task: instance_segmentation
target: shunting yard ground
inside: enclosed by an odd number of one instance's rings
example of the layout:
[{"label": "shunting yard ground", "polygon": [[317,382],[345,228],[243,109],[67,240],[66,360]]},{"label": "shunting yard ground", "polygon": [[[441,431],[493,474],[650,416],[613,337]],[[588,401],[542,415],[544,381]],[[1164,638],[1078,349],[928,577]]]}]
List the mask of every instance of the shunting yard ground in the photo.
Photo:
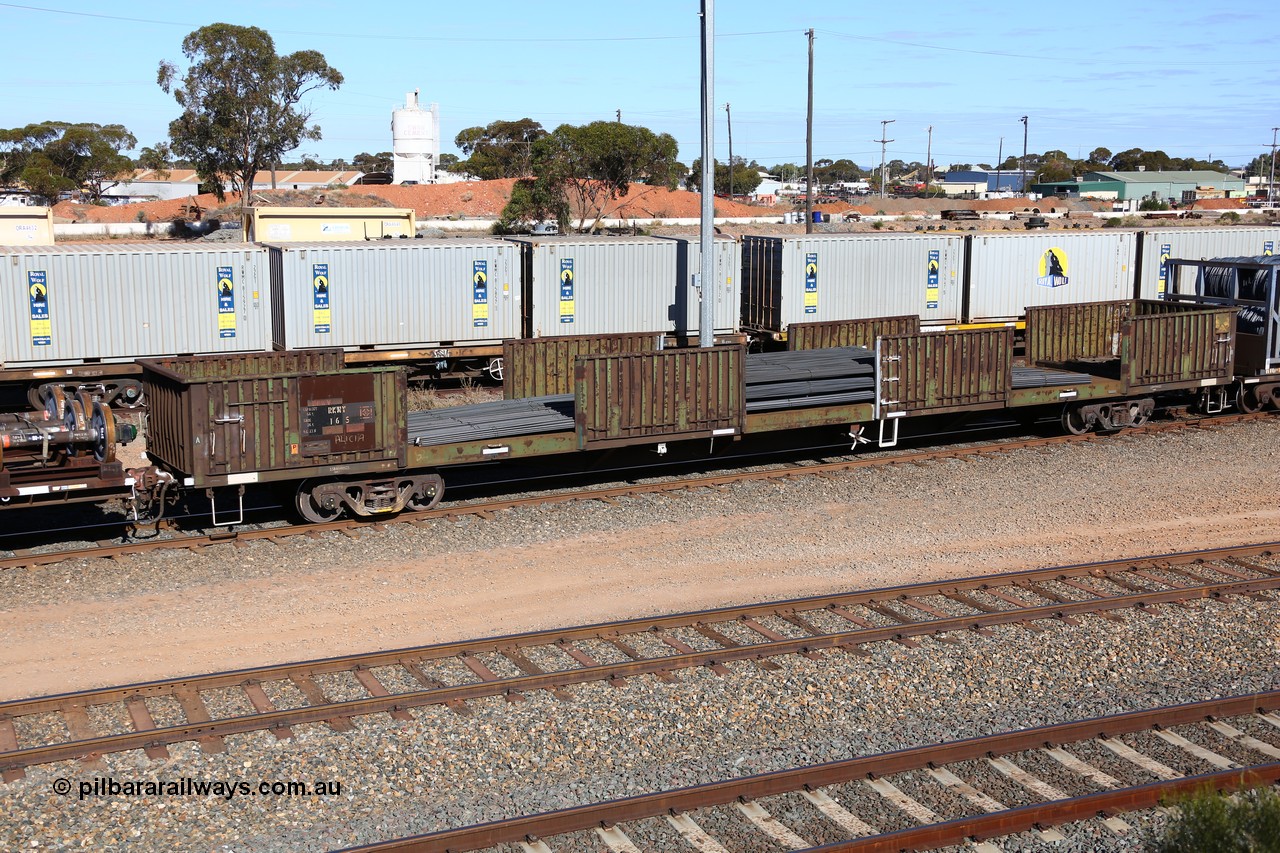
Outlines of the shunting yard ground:
[{"label": "shunting yard ground", "polygon": [[[1280,602],[1273,590],[1093,615],[953,631],[940,638],[870,642],[857,651],[786,654],[762,661],[725,659],[725,663],[526,692],[518,702],[501,695],[469,700],[464,710],[444,704],[290,727],[288,734],[259,731],[35,766],[0,787],[0,825],[12,829],[21,848],[96,848],[320,850],[929,744],[1164,705],[1280,689],[1274,665]],[[843,808],[882,831],[907,829],[941,815],[962,785],[901,774],[836,791]],[[1211,772],[1221,756],[1247,764],[1235,744],[1212,742],[1199,751],[1163,736],[1124,735],[1114,745],[1075,755],[1115,780],[1156,769],[1156,778]],[[1045,794],[1034,780],[1069,791],[1066,776],[1047,760],[944,768],[1000,805],[1017,807]],[[751,828],[772,815],[811,834],[812,828],[770,802],[738,815],[695,814],[698,826],[735,850],[775,850]],[[129,728],[128,714],[109,703],[80,712],[78,722],[50,713],[15,719],[22,739],[77,736],[76,728]],[[1129,822],[1133,832],[1095,820],[1060,828],[1074,849],[1131,849],[1137,831],[1160,816],[1143,815]],[[107,781],[180,785],[185,780],[250,786],[241,796],[112,794]],[[1223,568],[1229,583],[1245,570],[1275,587],[1280,564],[1273,556],[1185,567],[1211,579]],[[1135,573],[1083,578],[1083,585],[1122,594],[1170,571],[1155,566]],[[367,696],[364,678],[318,675],[306,681],[340,702]],[[193,702],[180,691],[146,701],[156,725],[176,725]],[[251,792],[283,780],[342,785],[339,794],[269,797]],[[214,718],[245,712],[239,688],[202,692],[198,705]],[[1266,721],[1231,725],[1275,751],[1280,742]],[[1003,591],[967,593],[991,609],[1031,593]],[[587,845],[553,846],[556,851],[604,849],[588,832]],[[391,665],[368,670],[397,690]],[[477,655],[484,668],[500,669],[501,655]],[[707,636],[685,630],[683,640],[706,647]],[[280,704],[282,686],[263,681],[261,686]],[[667,850],[664,833],[639,849]],[[1028,587],[1067,592],[1060,579]],[[653,840],[628,827],[633,839]]]},{"label": "shunting yard ground", "polygon": [[0,700],[157,678],[654,614],[1065,563],[1265,541],[1280,524],[1280,423],[1266,420],[1156,436],[1128,437],[968,461],[939,462],[659,496],[503,512],[491,520],[438,521],[421,528],[403,525],[353,538],[337,534],[191,552],[169,552],[0,573],[0,614],[6,639],[0,646]]},{"label": "shunting yard ground", "polygon": [[[937,463],[604,504],[567,505],[386,533],[133,558],[110,567],[57,566],[3,575],[5,699],[175,675],[734,603],[1275,538],[1279,427],[1268,420],[1151,439],[1139,437],[967,462]],[[382,714],[352,718],[352,731],[334,732],[326,723],[298,725],[285,741],[268,732],[228,736],[222,753],[191,742],[171,745],[168,758],[149,759],[142,750],[104,756],[94,768],[70,761],[36,768],[0,789],[0,826],[23,847],[204,849],[319,850],[898,748],[1179,702],[1276,689],[1280,603],[1233,596],[1223,603],[1203,602],[1110,620],[1092,615],[1034,632],[1013,625],[908,647],[891,641],[868,646],[871,655],[783,656],[780,671],[731,661],[722,675],[708,668],[565,688],[570,700],[540,690],[515,703],[497,697],[469,702],[467,717],[443,706],[409,709],[407,721]],[[78,783],[107,776],[147,780],[205,779],[343,781],[340,797],[58,797],[50,788],[59,777]],[[1104,849],[1105,828],[1069,828],[1076,849]],[[153,710],[161,726],[181,719],[181,702]],[[324,682],[335,699],[359,697],[359,685]],[[213,697],[204,700],[211,716],[228,713]]]}]

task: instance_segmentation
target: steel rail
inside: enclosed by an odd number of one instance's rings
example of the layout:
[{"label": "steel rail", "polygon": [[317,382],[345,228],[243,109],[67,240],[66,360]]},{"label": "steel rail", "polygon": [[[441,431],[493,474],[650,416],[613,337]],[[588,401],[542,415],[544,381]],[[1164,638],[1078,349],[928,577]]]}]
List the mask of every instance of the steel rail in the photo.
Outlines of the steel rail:
[{"label": "steel rail", "polygon": [[[1225,718],[1271,712],[1280,707],[1279,691],[1226,698],[1128,713],[932,745],[627,798],[350,848],[345,853],[396,851],[416,853],[459,853],[631,822],[836,785],[1019,752]],[[1280,780],[1280,763],[1266,763],[1249,767],[1031,805],[812,848],[817,851],[893,851],[933,847],[1005,835],[1025,829],[1093,817],[1101,813],[1155,805],[1167,797],[1206,785],[1228,788]]]},{"label": "steel rail", "polygon": [[[711,639],[721,635],[710,626],[762,617],[901,602],[932,596],[1009,588],[1047,598],[1025,584],[1083,577],[1115,582],[1124,572],[1268,553],[1280,543],[1037,570],[717,609],[412,648],[159,681],[0,703],[0,744],[10,743],[0,754],[0,771],[11,779],[26,766],[261,730],[281,731],[298,724],[335,721],[375,713],[403,714],[408,708],[445,704],[455,707],[468,700],[619,679],[648,674],[664,675],[673,670],[832,650],[857,651],[862,645],[1032,622],[1206,598],[1253,594],[1280,588],[1280,569],[1242,563],[1262,577],[1185,586],[1159,581],[1172,588],[1108,595],[1093,589],[1094,598],[1011,607],[1007,610],[978,610],[966,615],[928,618],[792,638],[765,633],[748,624],[764,641],[742,644],[727,638],[717,648],[700,651],[678,642],[668,644],[678,653],[603,664],[582,653],[575,658],[583,666],[549,671],[531,664],[519,677],[499,677],[478,661],[481,654],[521,655],[519,650],[540,647],[571,649],[574,641],[615,639],[674,628],[709,629]],[[129,703],[150,696],[198,695],[199,691],[238,687],[248,692],[257,685],[343,671],[360,678],[370,697],[336,702],[323,699],[303,707],[281,710],[253,703],[258,713],[217,719],[189,719],[187,724],[163,727],[134,723],[136,731],[19,748],[11,729],[13,718],[119,702]],[[414,674],[418,663],[443,660],[461,662],[482,678],[478,682],[398,693],[387,691],[369,670],[385,666],[400,666]],[[923,618],[931,610],[913,607]]]},{"label": "steel rail", "polygon": [[[963,447],[941,448],[790,467],[671,479],[652,483],[572,490],[548,494],[442,506],[419,512],[407,512],[397,517],[373,520],[345,518],[329,522],[296,524],[284,527],[174,537],[124,543],[100,543],[91,547],[52,551],[24,550],[11,557],[0,558],[0,570],[48,565],[75,559],[103,559],[162,550],[190,549],[285,538],[297,535],[315,536],[328,532],[341,532],[351,536],[368,529],[381,530],[391,524],[418,524],[435,519],[455,520],[469,515],[488,519],[492,514],[508,509],[595,500],[612,502],[619,498],[703,488],[717,488],[750,481],[771,480],[845,472],[859,469],[1006,453],[1026,449],[1094,441],[1108,437],[1093,433],[1082,435],[1066,435],[1026,439],[1001,440]],[[1225,424],[1276,417],[1272,413],[1260,412],[1148,424],[1124,431],[1118,435],[1141,435],[1196,428],[1203,429]]]}]

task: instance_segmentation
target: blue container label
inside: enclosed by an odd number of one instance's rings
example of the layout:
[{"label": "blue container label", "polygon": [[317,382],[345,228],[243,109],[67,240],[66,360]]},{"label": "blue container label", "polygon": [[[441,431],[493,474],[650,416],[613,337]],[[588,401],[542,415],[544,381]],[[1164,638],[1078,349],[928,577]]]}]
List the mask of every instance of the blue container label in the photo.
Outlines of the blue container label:
[{"label": "blue container label", "polygon": [[229,266],[219,266],[217,270],[217,279],[218,327],[220,338],[236,338],[235,292],[233,268]]},{"label": "blue container label", "polygon": [[49,310],[47,280],[46,271],[28,271],[28,275],[30,315],[30,330],[33,346],[51,346],[51,323]]}]

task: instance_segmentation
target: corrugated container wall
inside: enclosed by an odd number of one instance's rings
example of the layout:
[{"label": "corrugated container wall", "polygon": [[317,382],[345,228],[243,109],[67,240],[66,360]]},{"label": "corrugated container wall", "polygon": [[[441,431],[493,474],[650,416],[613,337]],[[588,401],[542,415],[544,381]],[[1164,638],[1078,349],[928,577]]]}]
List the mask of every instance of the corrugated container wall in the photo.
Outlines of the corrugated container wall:
[{"label": "corrugated container wall", "polygon": [[926,324],[955,322],[960,318],[965,255],[964,237],[953,235],[921,236],[916,235],[827,234],[798,236],[746,236],[742,238],[743,280],[743,327],[754,330],[782,333],[791,323],[844,320],[915,314]]},{"label": "corrugated container wall", "polygon": [[[523,248],[525,282],[532,299],[528,336],[597,335],[637,332],[678,332],[677,318],[688,317],[690,304],[697,306],[697,295],[689,293],[691,281],[680,278],[681,258],[691,253],[696,261],[700,257],[695,246],[690,253],[675,240],[650,237],[616,237],[570,236],[543,238],[511,238]],[[696,318],[689,318],[692,328],[696,330]]]},{"label": "corrugated container wall", "polygon": [[347,350],[495,344],[506,338],[521,337],[521,271],[517,247],[497,239],[475,238],[349,243],[325,242],[270,245],[272,294],[277,313],[273,337],[277,348],[294,349],[340,347]]},{"label": "corrugated container wall", "polygon": [[[715,262],[713,332],[717,334],[733,333],[737,330],[741,309],[741,258],[739,241],[728,237],[716,237],[713,243]],[[668,237],[680,246],[675,275],[676,294],[673,305],[672,327],[664,330],[679,336],[697,336],[701,328],[701,292],[693,286],[694,278],[701,270],[701,246],[698,237]],[[682,290],[685,298],[679,298]]]},{"label": "corrugated container wall", "polygon": [[0,359],[8,367],[24,364],[77,364],[87,362],[129,362],[136,358],[271,350],[271,309],[266,251],[250,244],[89,244],[48,247],[0,247]]},{"label": "corrugated container wall", "polygon": [[[1191,260],[1270,255],[1280,253],[1280,227],[1172,228],[1150,230],[1143,233],[1140,293],[1142,299],[1158,299],[1165,290],[1166,270],[1162,261],[1168,258]],[[1188,271],[1186,280],[1182,284],[1181,293],[1194,293],[1194,271]]]},{"label": "corrugated container wall", "polygon": [[1086,234],[1045,233],[973,235],[971,245],[971,265],[968,322],[1016,321],[1024,315],[1026,307],[1124,299],[1132,297],[1136,235],[1132,232]]}]

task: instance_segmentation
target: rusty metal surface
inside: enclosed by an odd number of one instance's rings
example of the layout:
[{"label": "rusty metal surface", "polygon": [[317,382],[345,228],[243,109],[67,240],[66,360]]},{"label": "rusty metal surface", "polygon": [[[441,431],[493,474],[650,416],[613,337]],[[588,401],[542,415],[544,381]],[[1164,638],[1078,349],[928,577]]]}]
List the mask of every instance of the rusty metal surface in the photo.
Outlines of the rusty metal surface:
[{"label": "rusty metal surface", "polygon": [[192,478],[196,487],[258,482],[306,474],[309,470],[341,468],[343,474],[405,466],[407,459],[406,430],[406,381],[402,370],[384,367],[343,371],[340,351],[277,353],[214,359],[177,359],[144,363],[149,395],[148,456],[171,470]]},{"label": "rusty metal surface", "polygon": [[1129,328],[1121,335],[1125,350],[1121,353],[1122,363],[1126,369],[1124,378],[1131,390],[1156,388],[1189,383],[1201,384],[1231,379],[1234,371],[1236,311],[1232,308],[1168,311],[1169,302],[1137,302],[1140,313],[1130,319]]},{"label": "rusty metal surface", "polygon": [[999,407],[1005,404],[1011,394],[1014,331],[1011,327],[881,337],[876,343],[877,420],[905,414],[932,414]]},{"label": "rusty metal surface", "polygon": [[574,393],[574,368],[577,357],[590,355],[656,351],[661,334],[655,332],[606,335],[586,335],[505,340],[502,345],[504,398],[511,399]]},{"label": "rusty metal surface", "polygon": [[[1098,738],[1270,711],[1280,706],[1279,693],[1263,693],[1142,711],[922,747],[644,795],[352,848],[361,851],[414,851],[418,853],[477,850],[532,838],[547,838],[603,826],[743,802],[927,768],[1039,749],[1048,744],[1069,744]],[[1233,770],[1031,805],[870,838],[860,838],[815,848],[824,851],[921,849],[1011,833],[1043,821],[1047,824],[1093,816],[1108,809],[1145,808],[1166,796],[1204,785],[1234,787],[1280,780],[1280,763],[1271,763]]]},{"label": "rusty metal surface", "polygon": [[708,348],[644,353],[586,356],[578,359],[575,369],[575,416],[580,449],[594,449],[633,444],[741,434],[745,421],[745,346],[721,346]]},{"label": "rusty metal surface", "polygon": [[1124,394],[1228,382],[1234,371],[1235,349],[1235,309],[1213,308],[1163,301],[1125,300],[1027,308],[1026,353],[1028,364],[1051,365],[1070,365],[1089,373],[1119,380]]},{"label": "rusty metal surface", "polygon": [[787,332],[788,349],[793,351],[854,346],[872,347],[877,337],[887,335],[906,335],[919,333],[921,324],[918,314],[866,319],[801,323],[794,323],[789,326]]}]

